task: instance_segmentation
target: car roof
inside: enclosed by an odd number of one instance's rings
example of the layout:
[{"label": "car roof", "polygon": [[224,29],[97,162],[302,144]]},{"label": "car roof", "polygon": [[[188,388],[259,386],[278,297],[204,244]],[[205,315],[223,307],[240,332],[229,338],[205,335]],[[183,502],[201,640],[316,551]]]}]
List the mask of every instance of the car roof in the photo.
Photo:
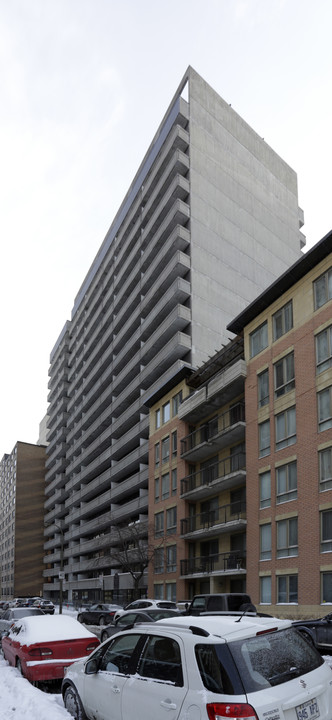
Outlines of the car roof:
[{"label": "car roof", "polygon": [[259,633],[282,629],[292,625],[291,621],[283,620],[273,617],[258,617],[253,615],[249,616],[243,615],[206,615],[197,617],[193,616],[180,616],[169,619],[163,619],[156,621],[153,627],[154,630],[160,627],[170,630],[187,632],[189,630],[195,635],[213,636],[228,641],[256,635]]}]

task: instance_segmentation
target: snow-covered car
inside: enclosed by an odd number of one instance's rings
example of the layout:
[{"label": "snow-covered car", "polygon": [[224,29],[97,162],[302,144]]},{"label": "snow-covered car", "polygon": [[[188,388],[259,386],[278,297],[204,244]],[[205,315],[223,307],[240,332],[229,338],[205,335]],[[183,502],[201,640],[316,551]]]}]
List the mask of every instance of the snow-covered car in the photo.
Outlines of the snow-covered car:
[{"label": "snow-covered car", "polygon": [[239,718],[249,720],[330,720],[332,704],[332,677],[330,668],[314,647],[310,646],[290,622],[267,617],[229,616],[178,617],[133,627],[114,636],[104,643],[86,660],[75,663],[67,670],[62,685],[62,691],[65,707],[76,720],[88,719],[109,720],[151,720],[164,716],[169,720],[219,720]]},{"label": "snow-covered car", "polygon": [[80,658],[85,658],[101,644],[98,638],[70,616],[62,615],[44,616],[27,616],[15,622],[8,633],[2,639],[2,647],[3,655],[10,665],[18,668],[24,677],[32,682],[49,681],[63,678],[65,669]]},{"label": "snow-covered car", "polygon": [[92,625],[99,625],[103,626],[108,624],[113,621],[114,618],[117,611],[122,609],[122,607],[118,605],[115,605],[98,603],[92,605],[86,609],[79,612],[77,616],[77,620],[81,623]]},{"label": "snow-covered car", "polygon": [[116,612],[114,618],[114,622],[122,614],[126,611],[131,610],[136,610],[159,609],[168,609],[177,610],[177,606],[175,602],[170,601],[166,600],[144,599],[138,599],[131,602],[120,609]]},{"label": "snow-covered car", "polygon": [[101,642],[104,642],[108,638],[136,623],[144,622],[155,622],[161,619],[170,618],[179,615],[177,610],[158,609],[154,608],[148,608],[147,610],[125,611],[111,624],[107,625],[101,632]]}]

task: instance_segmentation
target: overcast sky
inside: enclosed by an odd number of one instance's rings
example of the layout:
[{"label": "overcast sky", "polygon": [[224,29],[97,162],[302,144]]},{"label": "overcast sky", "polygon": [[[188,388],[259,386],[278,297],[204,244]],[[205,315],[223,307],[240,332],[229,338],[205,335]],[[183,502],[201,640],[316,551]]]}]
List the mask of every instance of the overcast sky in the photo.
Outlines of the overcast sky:
[{"label": "overcast sky", "polygon": [[332,57],[332,0],[107,0],[0,0],[0,209],[1,265],[0,457],[12,451],[16,441],[37,442],[40,421],[47,409],[49,355],[66,321],[70,317],[74,299],[159,124],[185,72],[190,64],[298,174],[299,202],[304,211],[307,248],[321,239],[332,227],[331,199]]}]

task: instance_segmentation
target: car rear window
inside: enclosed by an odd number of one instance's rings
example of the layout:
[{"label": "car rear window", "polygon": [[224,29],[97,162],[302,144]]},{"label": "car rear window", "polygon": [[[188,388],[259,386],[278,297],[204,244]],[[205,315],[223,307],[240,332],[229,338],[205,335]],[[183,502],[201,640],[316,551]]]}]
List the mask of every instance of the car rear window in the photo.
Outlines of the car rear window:
[{"label": "car rear window", "polygon": [[293,628],[289,628],[279,631],[266,633],[238,641],[230,642],[228,646],[240,675],[246,692],[252,692],[273,686],[280,685],[292,679],[308,673],[323,664],[323,660],[315,648],[309,645],[307,641]]}]

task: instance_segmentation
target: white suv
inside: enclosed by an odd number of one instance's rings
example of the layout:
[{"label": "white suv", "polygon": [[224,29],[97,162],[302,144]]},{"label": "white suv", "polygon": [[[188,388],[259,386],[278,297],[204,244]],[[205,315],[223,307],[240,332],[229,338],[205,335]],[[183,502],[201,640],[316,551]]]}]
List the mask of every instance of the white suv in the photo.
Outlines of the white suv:
[{"label": "white suv", "polygon": [[332,678],[331,669],[318,653],[289,622],[273,618],[239,615],[235,616],[202,616],[195,618],[183,616],[150,624],[139,624],[114,636],[105,642],[85,660],[75,663],[68,668],[62,686],[64,704],[69,713],[78,720],[92,719],[107,720],[157,720],[230,720],[235,719],[252,720],[332,720]]},{"label": "white suv", "polygon": [[119,617],[125,612],[129,610],[159,609],[168,609],[177,610],[177,606],[175,602],[166,600],[145,599],[141,598],[143,599],[138,599],[126,605],[121,609],[116,612],[114,617],[114,621]]}]

